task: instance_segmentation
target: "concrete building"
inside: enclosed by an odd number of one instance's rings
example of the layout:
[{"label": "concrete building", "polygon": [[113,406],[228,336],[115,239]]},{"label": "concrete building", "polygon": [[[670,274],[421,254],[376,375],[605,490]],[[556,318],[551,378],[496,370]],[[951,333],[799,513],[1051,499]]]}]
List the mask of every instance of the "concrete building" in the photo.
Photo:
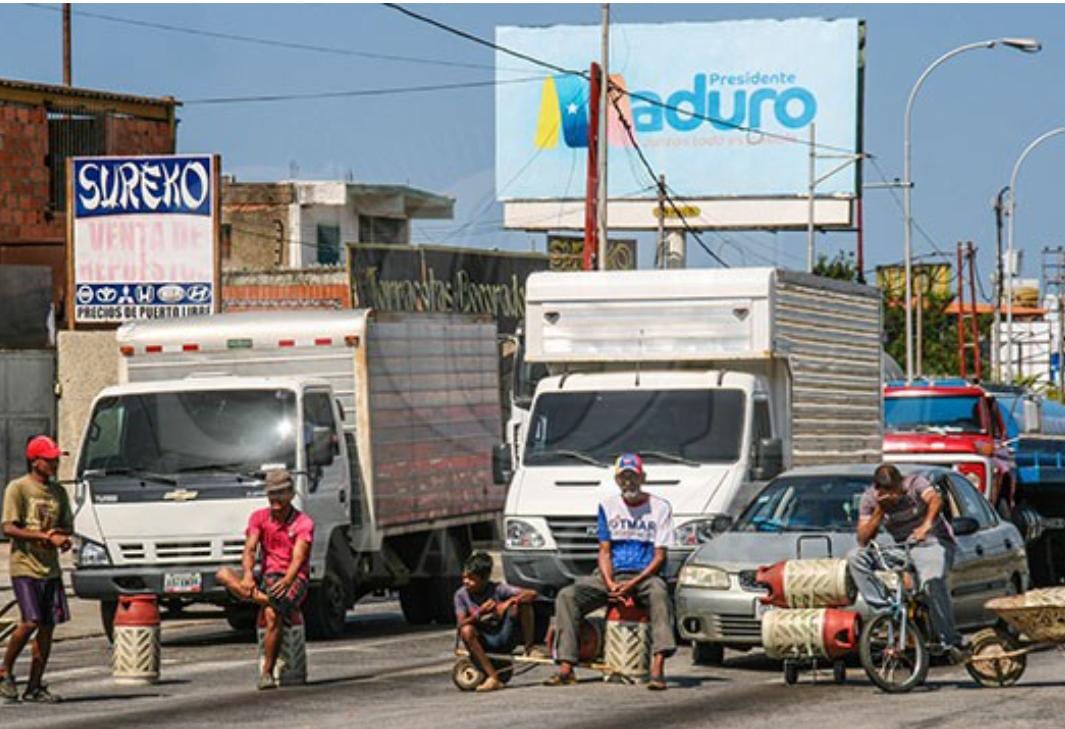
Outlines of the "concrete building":
[{"label": "concrete building", "polygon": [[410,221],[414,219],[449,219],[453,216],[454,199],[406,186],[364,184],[336,181],[239,182],[226,178],[222,188],[222,248],[223,268],[228,271],[245,270],[261,271],[344,265],[346,242],[383,243],[405,245],[410,243]]},{"label": "concrete building", "polygon": [[0,264],[47,265],[52,271],[53,300],[61,321],[66,272],[65,247],[66,225],[66,158],[81,155],[129,155],[173,153],[176,141],[175,108],[180,104],[171,97],[153,98],[73,87],[0,79]]}]

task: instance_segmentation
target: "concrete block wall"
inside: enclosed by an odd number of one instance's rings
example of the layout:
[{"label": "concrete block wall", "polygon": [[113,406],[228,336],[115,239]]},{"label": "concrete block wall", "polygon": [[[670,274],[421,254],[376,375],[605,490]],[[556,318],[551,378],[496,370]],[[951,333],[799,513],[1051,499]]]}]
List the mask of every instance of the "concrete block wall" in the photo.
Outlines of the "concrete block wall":
[{"label": "concrete block wall", "polygon": [[112,116],[107,118],[107,143],[108,155],[137,155],[174,154],[176,141],[168,123],[164,122],[126,117]]},{"label": "concrete block wall", "polygon": [[61,461],[60,479],[69,479],[73,477],[79,441],[90,416],[92,401],[103,388],[117,384],[118,354],[114,331],[60,331],[57,338],[57,428],[60,447],[72,454]]}]

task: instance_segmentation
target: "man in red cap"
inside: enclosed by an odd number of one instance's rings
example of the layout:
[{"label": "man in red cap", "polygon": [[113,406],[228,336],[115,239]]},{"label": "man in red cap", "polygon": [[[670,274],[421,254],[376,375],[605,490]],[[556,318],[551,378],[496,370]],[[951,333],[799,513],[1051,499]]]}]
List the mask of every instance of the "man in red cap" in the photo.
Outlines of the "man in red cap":
[{"label": "man in red cap", "polygon": [[69,611],[62,582],[58,551],[70,550],[73,519],[70,504],[65,489],[54,481],[62,451],[51,438],[38,434],[27,443],[28,474],[8,484],[4,494],[1,522],[3,534],[11,540],[10,570],[12,585],[21,613],[21,623],[11,635],[3,660],[3,672],[0,676],[0,696],[9,701],[18,701],[18,695],[14,674],[14,663],[26,644],[36,632],[29,675],[22,701],[53,704],[60,699],[49,692],[42,679],[49,656],[55,624],[69,621]]}]

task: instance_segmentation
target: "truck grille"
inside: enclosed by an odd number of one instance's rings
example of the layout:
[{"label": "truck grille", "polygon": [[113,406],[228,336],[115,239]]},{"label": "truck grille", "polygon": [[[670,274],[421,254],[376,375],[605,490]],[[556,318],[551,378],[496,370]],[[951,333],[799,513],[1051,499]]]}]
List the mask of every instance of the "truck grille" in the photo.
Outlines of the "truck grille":
[{"label": "truck grille", "polygon": [[243,550],[244,539],[230,538],[210,540],[177,540],[173,539],[155,542],[119,542],[118,547],[122,563],[175,563],[217,561],[232,561],[240,558]]},{"label": "truck grille", "polygon": [[547,519],[550,531],[555,540],[564,569],[571,574],[583,576],[591,574],[597,566],[598,545],[597,519],[582,517],[552,517]]}]

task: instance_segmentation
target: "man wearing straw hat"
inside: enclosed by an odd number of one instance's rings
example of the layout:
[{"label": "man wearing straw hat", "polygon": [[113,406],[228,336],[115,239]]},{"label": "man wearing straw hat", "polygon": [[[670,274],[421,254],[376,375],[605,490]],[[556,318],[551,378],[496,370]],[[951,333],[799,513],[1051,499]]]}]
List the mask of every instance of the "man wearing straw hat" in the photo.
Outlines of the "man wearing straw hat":
[{"label": "man wearing straw hat", "polygon": [[[265,622],[263,671],[258,684],[260,690],[276,688],[273,672],[280,649],[283,625],[290,623],[306,596],[309,577],[309,555],[313,541],[314,523],[309,517],[292,506],[294,491],[291,474],[286,469],[275,469],[266,474],[265,491],[269,504],[268,508],[257,510],[249,517],[240,575],[230,568],[222,568],[215,577],[234,597],[260,606]],[[260,554],[260,579],[256,581],[254,571],[257,549]]]}]

